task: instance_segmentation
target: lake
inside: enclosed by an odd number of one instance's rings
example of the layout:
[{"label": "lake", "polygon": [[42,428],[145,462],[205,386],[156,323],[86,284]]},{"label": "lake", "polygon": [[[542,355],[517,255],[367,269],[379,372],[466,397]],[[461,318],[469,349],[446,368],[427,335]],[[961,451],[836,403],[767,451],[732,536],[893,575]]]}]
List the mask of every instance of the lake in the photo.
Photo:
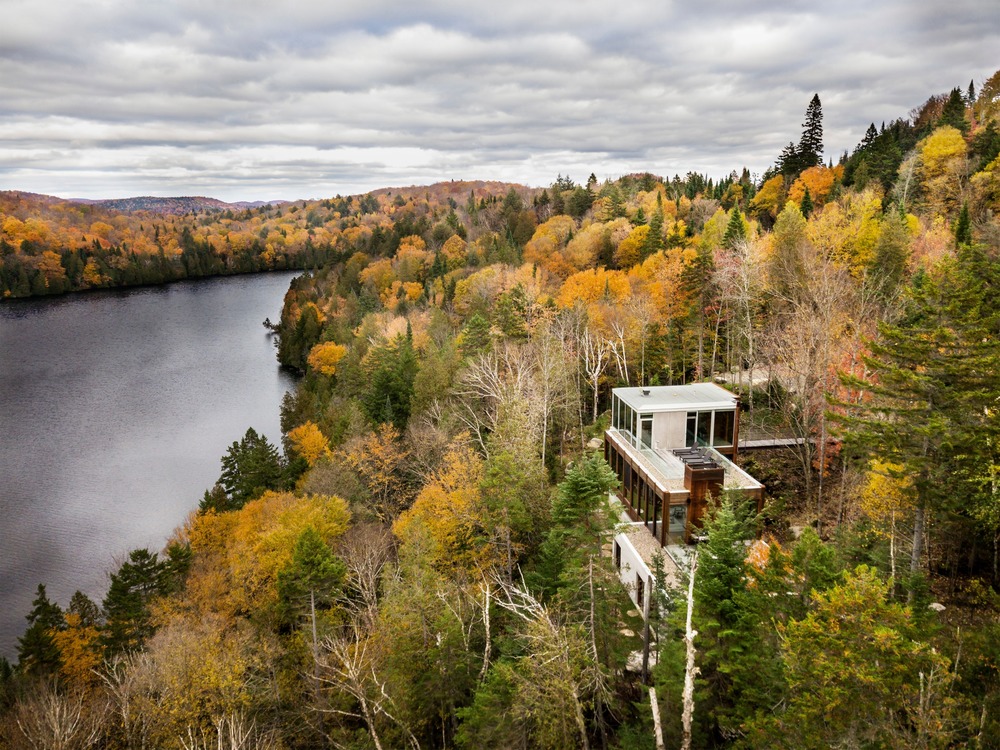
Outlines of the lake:
[{"label": "lake", "polygon": [[46,584],[49,598],[65,607],[74,591],[81,590],[100,604],[107,587],[107,576],[132,548],[145,547],[159,551],[172,531],[181,524],[220,474],[222,454],[251,426],[280,447],[279,407],[284,393],[294,387],[294,378],[279,369],[272,340],[261,321],[279,318],[283,297],[295,273],[277,273],[182,282],[160,287],[0,303],[0,653],[13,661],[38,582]]}]

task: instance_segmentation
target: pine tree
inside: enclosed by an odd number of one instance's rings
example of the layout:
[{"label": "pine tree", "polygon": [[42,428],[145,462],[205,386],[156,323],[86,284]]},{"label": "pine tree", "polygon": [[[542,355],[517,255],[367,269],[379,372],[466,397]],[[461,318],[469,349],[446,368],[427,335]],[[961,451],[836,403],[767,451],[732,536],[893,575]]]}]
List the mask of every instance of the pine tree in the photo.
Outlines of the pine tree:
[{"label": "pine tree", "polygon": [[963,205],[956,223],[955,230],[956,245],[971,245],[972,241],[971,222],[967,200]]},{"label": "pine tree", "polygon": [[739,243],[746,240],[746,228],[744,220],[738,207],[734,206],[731,211],[728,223],[723,237],[722,244],[726,249],[732,249]]},{"label": "pine tree", "polygon": [[128,558],[115,573],[111,573],[109,589],[102,603],[106,623],[101,632],[100,640],[105,650],[105,657],[109,659],[117,654],[137,651],[153,633],[155,629],[151,616],[149,605],[154,598],[163,594],[166,590],[165,567],[156,554],[146,549],[137,549],[130,552]]},{"label": "pine tree", "polygon": [[[1000,395],[1000,344],[996,335],[1000,326],[993,301],[1000,285],[1000,263],[986,256],[980,249],[962,245],[955,260],[945,263],[936,278],[921,273],[914,280],[907,309],[898,322],[880,326],[878,339],[870,344],[871,355],[864,358],[869,379],[841,376],[846,388],[865,394],[865,398],[838,405],[846,411],[839,419],[846,428],[845,441],[853,451],[899,467],[898,475],[913,483],[915,502],[910,566],[911,576],[917,576],[922,566],[925,531],[929,520],[980,505],[996,504],[987,468],[997,463],[991,452],[995,443],[996,419],[989,417]],[[915,578],[910,585],[911,598],[917,590]],[[960,497],[963,508],[955,506]]]},{"label": "pine tree", "polygon": [[326,608],[334,601],[342,586],[346,576],[346,566],[335,555],[313,527],[309,526],[298,536],[290,563],[277,574],[277,587],[281,608],[287,620],[308,611],[314,624],[316,607]]},{"label": "pine tree", "polygon": [[664,215],[660,196],[658,194],[657,199],[657,205],[653,213],[649,223],[649,231],[645,236],[641,250],[641,257],[643,260],[663,250],[665,246],[663,231],[664,219]]},{"label": "pine tree", "polygon": [[969,128],[969,124],[966,118],[966,102],[959,88],[952,89],[942,109],[941,115],[937,123],[938,126],[949,125],[959,130],[964,134],[968,133]]},{"label": "pine tree", "polygon": [[20,669],[24,674],[39,675],[53,675],[57,673],[61,663],[60,654],[53,638],[53,632],[66,627],[61,608],[48,599],[45,586],[39,583],[36,592],[36,597],[32,604],[32,610],[26,617],[29,626],[18,640],[18,656]]},{"label": "pine tree", "polygon": [[490,351],[492,345],[489,322],[478,312],[469,317],[461,334],[459,348],[463,357],[470,358]]},{"label": "pine tree", "polygon": [[822,108],[818,94],[815,94],[807,109],[802,135],[797,150],[801,170],[822,164],[823,142]]},{"label": "pine tree", "polygon": [[[218,481],[228,499],[228,505],[225,510],[241,509],[245,503],[270,489],[277,489],[282,485],[284,478],[284,465],[275,447],[263,435],[259,435],[253,428],[248,428],[240,442],[233,442],[222,459],[222,472]],[[217,494],[207,494],[202,503],[208,507],[217,507]]]},{"label": "pine tree", "polygon": [[777,168],[780,173],[786,176],[791,177],[798,175],[801,170],[801,160],[797,149],[794,143],[789,142],[778,157]]},{"label": "pine tree", "polygon": [[800,210],[804,218],[808,219],[813,209],[813,202],[807,185],[804,191],[803,197],[800,203]]}]

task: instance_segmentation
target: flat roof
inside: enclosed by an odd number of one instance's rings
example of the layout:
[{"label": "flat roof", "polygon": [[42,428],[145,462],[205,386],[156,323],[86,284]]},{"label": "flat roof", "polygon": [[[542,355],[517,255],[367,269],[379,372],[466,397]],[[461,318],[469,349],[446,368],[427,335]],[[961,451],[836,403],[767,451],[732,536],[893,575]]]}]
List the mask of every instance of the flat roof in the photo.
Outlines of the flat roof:
[{"label": "flat roof", "polygon": [[[644,389],[639,387],[625,387],[613,389],[612,394],[638,412],[655,412],[701,410],[735,408],[737,400],[736,395],[714,383],[705,382],[692,384],[665,386],[651,386]],[[648,395],[643,395],[643,390],[648,391]]]}]

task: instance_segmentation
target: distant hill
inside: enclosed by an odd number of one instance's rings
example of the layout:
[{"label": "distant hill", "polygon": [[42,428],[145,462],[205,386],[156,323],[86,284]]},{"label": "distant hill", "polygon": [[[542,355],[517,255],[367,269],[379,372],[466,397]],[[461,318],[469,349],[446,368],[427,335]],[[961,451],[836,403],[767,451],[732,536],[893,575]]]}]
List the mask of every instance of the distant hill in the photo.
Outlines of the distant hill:
[{"label": "distant hill", "polygon": [[[76,200],[72,202],[82,202],[116,212],[127,213],[142,211],[170,215],[185,215],[183,214],[253,208],[268,204],[264,201],[242,202],[229,203],[216,199],[202,196],[166,197],[141,196],[127,198],[103,200]],[[271,205],[281,205],[284,201],[275,201]]]}]

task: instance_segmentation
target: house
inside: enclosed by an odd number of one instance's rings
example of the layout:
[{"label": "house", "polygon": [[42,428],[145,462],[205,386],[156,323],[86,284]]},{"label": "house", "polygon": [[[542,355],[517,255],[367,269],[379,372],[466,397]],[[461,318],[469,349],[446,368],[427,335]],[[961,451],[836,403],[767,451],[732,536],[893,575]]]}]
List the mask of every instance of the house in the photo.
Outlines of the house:
[{"label": "house", "polygon": [[699,383],[691,385],[617,388],[612,390],[612,420],[604,441],[605,458],[620,479],[618,495],[629,521],[627,528],[615,536],[612,553],[623,582],[628,586],[638,607],[645,615],[652,578],[650,567],[651,550],[682,546],[697,541],[710,497],[717,497],[724,491],[738,491],[762,509],[763,485],[733,463],[738,449],[739,425],[739,397],[714,383]]}]

